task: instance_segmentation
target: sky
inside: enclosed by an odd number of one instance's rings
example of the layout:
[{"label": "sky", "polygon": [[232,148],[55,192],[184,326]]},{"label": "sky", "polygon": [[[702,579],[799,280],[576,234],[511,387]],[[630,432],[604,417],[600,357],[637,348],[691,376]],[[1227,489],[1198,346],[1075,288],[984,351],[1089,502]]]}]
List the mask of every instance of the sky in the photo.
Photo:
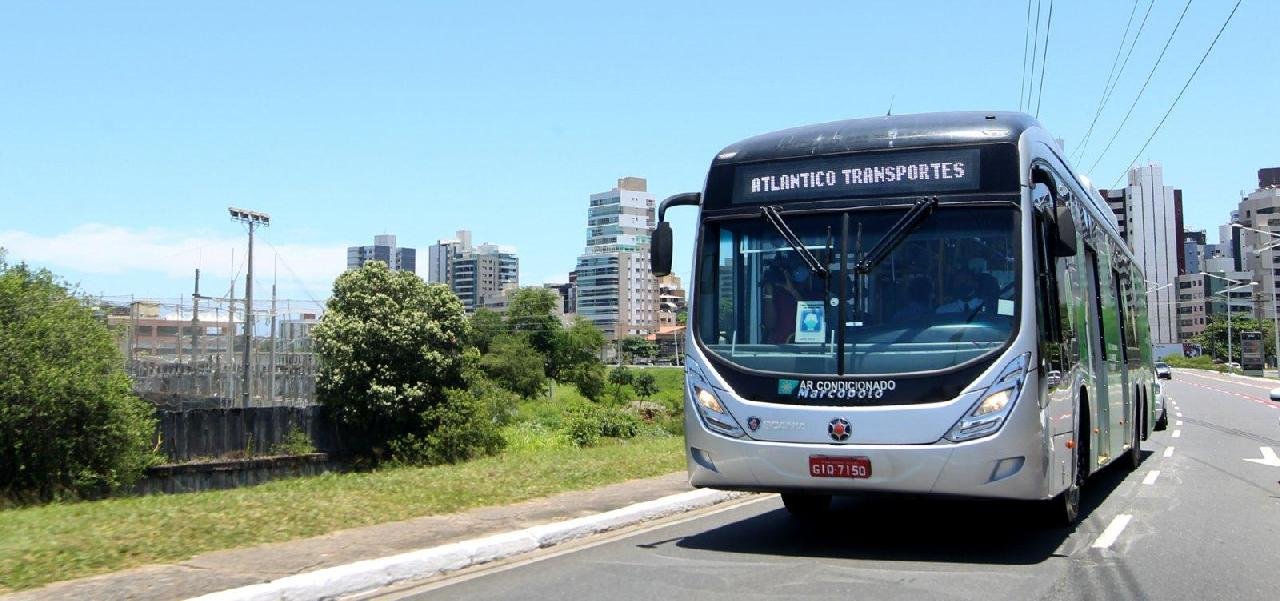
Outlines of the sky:
[{"label": "sky", "polygon": [[[112,2],[16,2],[0,0],[0,242],[10,261],[47,267],[88,293],[174,299],[191,293],[193,269],[202,269],[204,294],[223,294],[244,263],[245,229],[226,215],[228,205],[267,212],[273,222],[257,236],[255,286],[260,299],[276,274],[283,297],[324,301],[351,245],[371,244],[375,234],[396,233],[402,246],[417,247],[424,273],[428,245],[468,228],[476,241],[516,246],[524,285],[565,279],[584,247],[588,195],[612,188],[620,176],[643,176],[657,197],[699,189],[715,152],[741,138],[788,127],[857,117],[951,110],[1019,110],[1026,80],[1025,48],[1031,36],[1045,57],[1029,80],[1038,100],[1029,108],[1074,156],[1095,114],[1100,116],[1077,167],[1103,188],[1117,184],[1131,162],[1161,161],[1167,184],[1182,189],[1187,229],[1208,228],[1211,242],[1242,193],[1255,189],[1257,168],[1280,165],[1276,24],[1280,19],[1280,1],[1244,0],[1188,89],[1146,150],[1139,153],[1236,3],[1232,0],[991,1],[693,2],[646,1],[610,8],[599,2]],[[687,277],[693,236],[693,210],[673,209],[677,272]],[[1097,113],[1109,75],[1125,63],[1105,109]],[[1151,11],[1130,55],[1121,40],[1132,40],[1149,5]],[[1041,24],[1028,36],[1028,8]]]}]

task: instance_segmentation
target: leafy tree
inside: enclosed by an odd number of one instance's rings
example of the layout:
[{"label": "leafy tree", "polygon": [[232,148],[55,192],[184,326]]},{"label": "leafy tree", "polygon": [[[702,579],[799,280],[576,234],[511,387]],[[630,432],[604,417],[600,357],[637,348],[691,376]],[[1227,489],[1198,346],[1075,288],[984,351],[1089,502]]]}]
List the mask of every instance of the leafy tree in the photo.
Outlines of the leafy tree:
[{"label": "leafy tree", "polygon": [[553,354],[558,336],[563,328],[556,314],[556,307],[560,300],[559,296],[553,291],[541,288],[522,288],[512,293],[505,315],[507,328],[510,332],[524,336],[530,346],[545,357]]},{"label": "leafy tree", "polygon": [[[571,327],[562,330],[558,333],[551,358],[548,376],[553,377],[560,381],[572,381],[577,383],[577,379],[584,371],[592,371],[591,366],[600,364],[599,355],[606,342],[603,333],[588,320],[578,317]],[[603,374],[601,370],[600,376],[603,383]]]},{"label": "leafy tree", "polygon": [[634,377],[631,370],[625,366],[621,365],[610,370],[609,377],[609,382],[619,386],[623,386],[631,384]]},{"label": "leafy tree", "polygon": [[[1233,338],[1231,345],[1232,357],[1230,361],[1240,362],[1242,357],[1240,336],[1242,332],[1253,331],[1263,332],[1264,355],[1268,357],[1275,357],[1274,338],[1271,321],[1237,316],[1231,318],[1230,331]],[[1201,345],[1203,352],[1209,356],[1225,360],[1228,349],[1228,325],[1226,317],[1222,315],[1214,315],[1207,323],[1204,331],[1191,339],[1195,343]]]},{"label": "leafy tree", "polygon": [[486,373],[508,389],[525,398],[531,398],[542,392],[546,384],[544,372],[546,362],[544,356],[533,348],[520,336],[505,335],[494,339],[490,347],[490,352],[481,358],[480,365]]},{"label": "leafy tree", "polygon": [[680,309],[676,314],[675,320],[678,325],[687,325],[688,309]]},{"label": "leafy tree", "polygon": [[567,381],[573,383],[584,397],[592,401],[599,401],[605,392],[606,382],[604,365],[598,361],[578,365],[566,372],[562,373]]},{"label": "leafy tree", "polygon": [[353,450],[378,457],[390,442],[410,435],[424,436],[430,432],[423,416],[447,401],[446,389],[463,387],[463,344],[468,332],[461,302],[445,285],[427,284],[413,273],[392,271],[383,263],[374,261],[338,276],[324,315],[312,334],[320,364],[317,376],[317,398],[329,408],[350,437]]},{"label": "leafy tree", "polygon": [[621,339],[620,344],[620,348],[625,360],[629,362],[633,361],[637,357],[642,357],[651,358],[657,354],[658,348],[655,342],[648,340],[642,336],[632,335]]},{"label": "leafy tree", "polygon": [[634,375],[630,369],[624,365],[620,365],[610,370],[608,379],[613,386],[613,395],[615,402],[622,403],[626,401],[627,394],[626,387],[634,382]]},{"label": "leafy tree", "polygon": [[135,396],[120,353],[109,330],[84,302],[46,270],[33,270],[24,265],[8,266],[0,251],[0,495],[17,500],[46,500],[65,495],[94,496],[134,483],[146,467],[159,459],[152,451],[155,423],[153,407]]},{"label": "leafy tree", "polygon": [[643,399],[647,399],[654,394],[658,392],[658,388],[656,378],[651,374],[647,372],[641,372],[636,375],[633,380],[632,385],[638,395]]},{"label": "leafy tree", "polygon": [[469,331],[468,342],[483,353],[488,352],[490,344],[494,338],[504,333],[506,328],[503,317],[500,313],[484,308],[478,308],[469,319]]}]

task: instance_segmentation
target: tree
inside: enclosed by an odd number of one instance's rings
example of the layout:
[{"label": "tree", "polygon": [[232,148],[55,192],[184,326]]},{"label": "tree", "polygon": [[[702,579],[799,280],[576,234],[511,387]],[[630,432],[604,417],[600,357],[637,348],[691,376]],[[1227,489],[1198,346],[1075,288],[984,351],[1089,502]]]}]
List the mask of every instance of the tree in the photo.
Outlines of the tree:
[{"label": "tree", "polygon": [[558,295],[553,291],[541,288],[522,288],[512,293],[505,315],[508,332],[524,336],[530,346],[544,356],[551,356],[555,351],[556,338],[563,328],[556,314],[556,307],[560,300]]},{"label": "tree", "polygon": [[625,387],[634,381],[634,376],[630,369],[622,364],[610,370],[608,379],[610,383],[614,385],[613,395],[616,402],[620,403],[625,400]]},{"label": "tree", "polygon": [[604,365],[598,361],[576,366],[564,373],[566,380],[574,384],[584,397],[592,401],[599,401],[605,392],[606,382]]},{"label": "tree", "polygon": [[546,360],[543,355],[535,350],[521,336],[505,335],[494,339],[490,347],[490,352],[481,358],[480,365],[487,374],[508,389],[526,398],[531,398],[542,392],[546,384],[544,372]]},{"label": "tree", "polygon": [[654,394],[658,392],[658,388],[655,377],[651,374],[647,372],[641,372],[634,377],[632,385],[638,395],[643,399],[647,399]]},{"label": "tree", "polygon": [[[1241,362],[1241,341],[1240,336],[1242,332],[1255,331],[1263,333],[1264,353],[1266,357],[1274,357],[1275,351],[1271,320],[1259,320],[1234,314],[1231,320],[1230,329],[1233,339],[1231,343],[1232,357],[1230,361]],[[1201,345],[1203,352],[1209,356],[1225,360],[1228,349],[1227,339],[1228,335],[1228,324],[1225,315],[1215,315],[1210,318],[1203,332],[1193,338],[1192,342]]]},{"label": "tree", "polygon": [[88,305],[46,270],[33,270],[23,265],[7,266],[0,251],[0,495],[21,500],[47,500],[64,495],[95,496],[136,482],[145,468],[159,459],[152,451],[155,432],[154,408],[134,395],[120,351],[108,329]]},{"label": "tree", "polygon": [[446,401],[446,389],[464,386],[462,348],[468,329],[461,302],[444,284],[427,284],[413,273],[390,270],[384,263],[374,261],[338,276],[326,312],[312,334],[320,364],[316,382],[318,400],[329,408],[347,433],[354,451],[379,456],[389,442],[411,435],[429,434],[423,415]]},{"label": "tree", "polygon": [[468,342],[483,353],[488,352],[490,344],[494,338],[504,333],[506,328],[503,317],[500,313],[484,308],[478,308],[469,319],[469,331]]},{"label": "tree", "polygon": [[589,366],[599,364],[599,354],[606,342],[603,333],[588,320],[578,316],[571,327],[562,330],[558,333],[549,364],[548,375],[560,381],[576,381],[574,376]]},{"label": "tree", "polygon": [[620,348],[624,357],[624,361],[631,362],[637,357],[643,357],[650,358],[656,355],[658,350],[656,343],[638,335],[630,335],[621,339],[620,344]]}]

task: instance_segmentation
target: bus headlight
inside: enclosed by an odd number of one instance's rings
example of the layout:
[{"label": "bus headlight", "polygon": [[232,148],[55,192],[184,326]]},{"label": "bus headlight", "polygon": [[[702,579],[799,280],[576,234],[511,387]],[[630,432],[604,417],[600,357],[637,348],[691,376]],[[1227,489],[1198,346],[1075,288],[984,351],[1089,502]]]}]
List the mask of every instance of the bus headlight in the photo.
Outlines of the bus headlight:
[{"label": "bus headlight", "polygon": [[1026,369],[1031,354],[1027,353],[1017,357],[1008,364],[996,379],[995,383],[979,396],[978,400],[964,417],[960,419],[945,437],[954,442],[967,441],[996,433],[1004,423],[1021,394],[1026,377]]},{"label": "bus headlight", "polygon": [[711,389],[696,385],[691,385],[690,389],[694,401],[693,405],[702,421],[711,431],[727,436],[737,438],[742,438],[746,434]]}]

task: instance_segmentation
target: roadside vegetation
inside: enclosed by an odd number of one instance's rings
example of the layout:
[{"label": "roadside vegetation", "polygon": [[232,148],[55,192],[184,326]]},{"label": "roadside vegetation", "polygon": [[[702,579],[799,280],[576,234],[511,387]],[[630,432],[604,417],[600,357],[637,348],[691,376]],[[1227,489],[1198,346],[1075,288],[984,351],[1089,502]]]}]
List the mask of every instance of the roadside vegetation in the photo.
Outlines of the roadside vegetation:
[{"label": "roadside vegetation", "polygon": [[1161,359],[1171,367],[1201,369],[1215,371],[1221,373],[1238,373],[1242,370],[1230,368],[1225,364],[1216,362],[1209,356],[1201,356],[1192,358],[1188,358],[1179,354],[1172,354]]},{"label": "roadside vegetation", "polygon": [[[681,439],[674,437],[638,437],[630,439],[605,439],[592,448],[578,448],[537,436],[515,440],[503,454],[458,464],[423,467],[382,467],[368,471],[281,480],[249,488],[185,494],[114,498],[95,502],[57,503],[0,511],[0,592],[37,587],[48,583],[156,563],[181,561],[199,553],[314,536],[341,529],[461,511],[480,506],[506,504],[562,492],[669,473],[684,468]],[[520,437],[518,428],[509,433]]]},{"label": "roadside vegetation", "polygon": [[146,467],[160,461],[152,449],[155,424],[152,407],[133,394],[122,357],[105,325],[92,308],[49,271],[7,264],[0,249],[0,506],[81,497],[100,497],[136,481]]},{"label": "roadside vegetation", "polygon": [[[312,536],[341,529],[498,504],[677,471],[683,467],[683,371],[679,368],[607,366],[600,359],[606,342],[602,333],[584,319],[562,324],[554,292],[538,289],[517,290],[503,314],[480,309],[468,318],[452,291],[374,262],[341,275],[314,338],[320,365],[316,397],[331,410],[352,453],[349,472],[291,479],[235,490],[90,500],[128,487],[158,458],[152,450],[155,422],[151,407],[133,395],[117,349],[91,308],[49,274],[0,265],[0,436],[0,593],[157,562],[180,561],[202,552]],[[316,450],[305,433],[296,429],[269,450],[274,454],[304,454]],[[638,336],[618,344],[628,358],[651,357],[657,348]]]}]

